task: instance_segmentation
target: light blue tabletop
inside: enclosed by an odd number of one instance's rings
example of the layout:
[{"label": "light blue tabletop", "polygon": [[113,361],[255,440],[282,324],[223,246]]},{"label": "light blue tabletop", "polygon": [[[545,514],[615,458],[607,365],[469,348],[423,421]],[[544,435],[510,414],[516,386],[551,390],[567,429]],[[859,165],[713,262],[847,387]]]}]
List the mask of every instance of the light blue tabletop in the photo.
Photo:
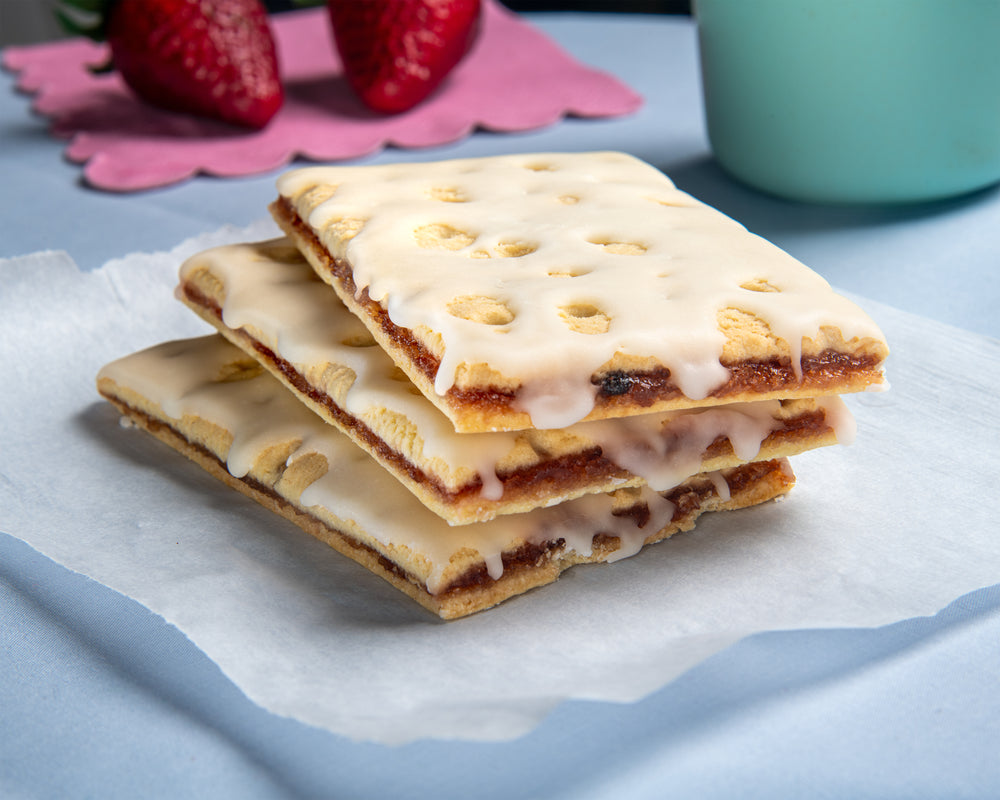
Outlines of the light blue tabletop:
[{"label": "light blue tabletop", "polygon": [[[427,741],[396,747],[353,742],[273,715],[250,703],[185,636],[138,604],[43,557],[19,540],[0,532],[0,797],[326,797],[433,798],[999,797],[1000,781],[1000,584],[958,598],[934,617],[906,620],[878,629],[767,633],[743,640],[637,704],[565,702],[535,731],[512,742],[493,744]],[[406,155],[424,159],[521,151],[614,149],[628,151],[660,167],[682,187],[793,253],[842,289],[979,334],[1000,337],[1000,192],[996,187],[962,199],[906,208],[858,210],[801,206],[767,197],[732,182],[712,161],[704,132],[693,26],[684,18],[540,14],[531,19],[580,59],[614,73],[646,97],[643,109],[628,118],[600,121],[568,120],[542,131],[513,135],[479,133],[456,145]],[[261,218],[274,193],[274,175],[234,180],[200,178],[172,188],[132,195],[106,194],[81,186],[79,166],[70,164],[5,74],[0,101],[0,258],[49,249],[66,250],[85,271],[132,251],[168,250],[186,238],[229,224],[243,226]],[[994,475],[983,475],[983,501],[999,509]],[[389,161],[401,154],[388,152],[368,161]]]}]

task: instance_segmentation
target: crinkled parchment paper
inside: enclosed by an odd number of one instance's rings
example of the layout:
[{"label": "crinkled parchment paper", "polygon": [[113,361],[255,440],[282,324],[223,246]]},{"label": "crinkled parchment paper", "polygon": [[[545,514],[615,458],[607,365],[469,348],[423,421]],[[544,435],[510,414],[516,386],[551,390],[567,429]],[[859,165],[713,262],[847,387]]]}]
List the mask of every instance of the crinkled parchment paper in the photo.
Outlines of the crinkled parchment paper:
[{"label": "crinkled parchment paper", "polygon": [[65,253],[42,253],[0,262],[3,435],[0,465],[0,530],[21,539],[58,562],[135,599],[181,629],[255,702],[274,712],[354,738],[396,743],[426,737],[497,739],[523,735],[566,698],[630,702],[658,689],[701,660],[745,636],[767,630],[878,625],[934,613],[967,592],[998,582],[997,496],[990,482],[1000,471],[996,398],[1000,391],[1000,343],[862,300],[889,337],[891,392],[850,397],[859,427],[856,444],[801,455],[792,461],[800,483],[783,503],[702,519],[697,528],[616,564],[574,568],[552,585],[465,620],[443,624],[380,580],[221,484],[146,434],[120,426],[117,413],[95,395],[94,376],[104,362],[162,340],[204,333],[209,328],[172,297],[179,261],[194,251],[229,240],[267,238],[275,232],[268,222],[246,231],[227,229],[182,245],[170,254],[133,255],[84,274]]}]

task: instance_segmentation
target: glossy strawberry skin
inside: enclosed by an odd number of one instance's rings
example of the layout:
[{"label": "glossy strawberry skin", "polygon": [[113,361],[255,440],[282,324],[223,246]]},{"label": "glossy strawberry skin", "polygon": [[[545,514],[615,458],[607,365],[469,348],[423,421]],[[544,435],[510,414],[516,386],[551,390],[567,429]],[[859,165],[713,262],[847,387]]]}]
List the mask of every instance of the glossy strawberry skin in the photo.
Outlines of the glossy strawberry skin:
[{"label": "glossy strawberry skin", "polygon": [[283,104],[284,94],[278,71],[276,50],[266,14],[259,0],[117,0],[107,19],[106,33],[114,66],[131,89],[149,103],[165,109],[214,118],[237,125],[258,129],[264,127]]},{"label": "glossy strawberry skin", "polygon": [[386,113],[397,113],[408,110],[427,98],[470,49],[478,33],[481,9],[479,0],[326,0],[336,46],[342,61],[346,79],[365,105],[374,110]]}]

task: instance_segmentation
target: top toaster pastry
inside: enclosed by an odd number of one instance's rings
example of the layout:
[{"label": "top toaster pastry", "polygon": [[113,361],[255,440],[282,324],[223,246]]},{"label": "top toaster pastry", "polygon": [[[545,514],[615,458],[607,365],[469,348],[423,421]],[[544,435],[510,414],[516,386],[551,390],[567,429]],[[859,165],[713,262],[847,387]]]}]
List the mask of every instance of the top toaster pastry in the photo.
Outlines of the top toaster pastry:
[{"label": "top toaster pastry", "polygon": [[743,401],[796,398],[857,391],[880,385],[887,346],[874,322],[807,267],[726,216],[682,192],[654,167],[622,153],[516,155],[442,162],[358,167],[307,167],[282,175],[272,213],[316,269],[421,391],[463,432],[565,427],[578,421]]}]

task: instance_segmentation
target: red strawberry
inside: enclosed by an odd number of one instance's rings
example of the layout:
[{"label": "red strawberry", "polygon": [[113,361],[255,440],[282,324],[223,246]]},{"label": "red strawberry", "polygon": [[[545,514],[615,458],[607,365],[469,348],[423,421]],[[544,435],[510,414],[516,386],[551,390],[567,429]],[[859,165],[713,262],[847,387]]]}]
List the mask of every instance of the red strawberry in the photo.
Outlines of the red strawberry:
[{"label": "red strawberry", "polygon": [[326,0],[336,44],[348,82],[367,106],[378,111],[392,113],[408,110],[426,98],[459,62],[472,46],[479,29],[480,0]]},{"label": "red strawberry", "polygon": [[228,123],[262,129],[282,105],[285,94],[278,74],[276,51],[265,11],[259,0],[83,0],[64,0],[65,4],[105,13],[96,26],[82,31],[95,38],[106,38],[111,48],[113,67],[117,69],[128,86],[144,100],[161,108],[220,119]]}]

